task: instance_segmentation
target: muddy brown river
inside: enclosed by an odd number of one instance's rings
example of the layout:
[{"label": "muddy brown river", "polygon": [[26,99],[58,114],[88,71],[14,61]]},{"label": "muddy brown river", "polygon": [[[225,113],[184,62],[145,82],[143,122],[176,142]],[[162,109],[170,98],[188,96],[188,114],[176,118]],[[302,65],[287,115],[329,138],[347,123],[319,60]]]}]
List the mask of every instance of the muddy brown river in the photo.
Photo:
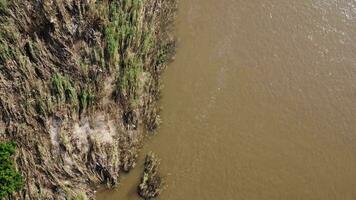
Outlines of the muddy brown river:
[{"label": "muddy brown river", "polygon": [[[176,29],[176,34],[179,39],[176,59],[165,73],[162,104],[163,108],[162,117],[163,123],[156,136],[146,143],[143,153],[150,151],[156,152],[162,160],[161,170],[166,176],[167,188],[159,199],[172,200],[278,200],[356,200],[356,0],[180,0]],[[123,178],[119,190],[99,192],[98,200],[138,199],[134,192],[142,169],[142,162],[134,170]]]}]

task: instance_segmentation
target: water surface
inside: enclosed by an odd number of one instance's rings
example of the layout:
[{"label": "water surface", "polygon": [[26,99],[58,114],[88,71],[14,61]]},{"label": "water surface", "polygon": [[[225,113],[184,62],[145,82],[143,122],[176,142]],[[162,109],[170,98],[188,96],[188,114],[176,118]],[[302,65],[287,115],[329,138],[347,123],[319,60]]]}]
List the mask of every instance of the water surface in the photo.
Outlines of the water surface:
[{"label": "water surface", "polygon": [[[162,117],[164,123],[159,130],[158,135],[148,142],[144,151],[153,151],[159,154],[162,160],[162,172],[166,174],[168,187],[162,195],[160,199],[173,200],[193,199],[198,200],[234,199],[257,200],[352,200],[356,199],[356,1],[350,0],[180,0],[176,34],[179,39],[176,58],[165,74],[162,104],[163,108]],[[115,192],[106,192],[99,195],[98,200],[137,199],[135,188],[142,169],[141,163],[131,174],[124,178],[120,190]]]}]

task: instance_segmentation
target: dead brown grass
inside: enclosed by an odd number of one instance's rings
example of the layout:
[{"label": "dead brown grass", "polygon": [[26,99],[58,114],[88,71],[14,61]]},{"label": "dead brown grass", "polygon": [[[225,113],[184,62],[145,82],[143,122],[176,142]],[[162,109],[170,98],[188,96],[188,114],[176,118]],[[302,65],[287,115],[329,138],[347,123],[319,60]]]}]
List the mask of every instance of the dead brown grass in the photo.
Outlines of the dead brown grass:
[{"label": "dead brown grass", "polygon": [[[174,39],[170,33],[176,7],[176,0],[118,0],[114,1],[104,0],[55,0],[51,1],[43,0],[36,1],[28,0],[7,0],[0,3],[0,90],[0,141],[16,141],[18,148],[16,162],[25,182],[25,188],[12,197],[23,199],[90,199],[94,198],[94,186],[100,184],[115,186],[122,171],[128,171],[134,166],[144,133],[144,129],[154,130],[159,123],[157,102],[160,96],[160,77],[174,53]],[[95,127],[79,130],[91,130],[79,135],[74,133],[75,126],[83,127],[86,123],[90,126],[96,126],[99,116],[102,127],[115,125],[115,134],[109,134],[113,141],[109,142],[100,138],[100,133],[95,133]]]}]

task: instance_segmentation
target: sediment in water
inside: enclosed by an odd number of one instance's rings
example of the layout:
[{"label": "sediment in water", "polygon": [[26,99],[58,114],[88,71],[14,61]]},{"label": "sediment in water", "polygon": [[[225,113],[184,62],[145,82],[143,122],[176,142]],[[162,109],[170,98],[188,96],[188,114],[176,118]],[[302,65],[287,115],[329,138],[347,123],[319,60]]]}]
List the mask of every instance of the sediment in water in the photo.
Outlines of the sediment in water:
[{"label": "sediment in water", "polygon": [[159,124],[157,101],[160,95],[160,77],[166,65],[172,58],[174,47],[174,40],[170,34],[170,27],[176,7],[176,0],[50,0],[1,0],[0,5],[0,110],[0,141],[14,141],[17,145],[16,163],[25,183],[25,188],[10,197],[12,199],[93,199],[96,184],[105,184],[111,187],[117,184],[120,173],[129,171],[134,166],[144,135],[144,130],[154,130]]}]

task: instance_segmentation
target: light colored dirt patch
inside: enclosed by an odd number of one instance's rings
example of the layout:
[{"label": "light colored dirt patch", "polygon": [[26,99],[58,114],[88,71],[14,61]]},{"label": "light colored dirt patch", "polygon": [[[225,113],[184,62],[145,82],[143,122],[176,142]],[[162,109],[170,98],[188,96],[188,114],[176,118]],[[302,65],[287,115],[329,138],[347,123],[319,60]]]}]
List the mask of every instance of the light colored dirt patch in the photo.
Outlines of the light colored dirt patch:
[{"label": "light colored dirt patch", "polygon": [[113,137],[117,132],[117,128],[116,128],[114,120],[106,118],[104,114],[98,114],[91,123],[88,119],[83,120],[83,124],[76,123],[74,124],[73,131],[73,136],[77,138],[82,142],[80,143],[86,143],[88,142],[87,138],[89,136],[94,139],[99,143],[107,143],[111,144],[113,141]]},{"label": "light colored dirt patch", "polygon": [[54,148],[58,149],[59,145],[59,135],[61,128],[61,124],[59,120],[51,119],[53,120],[49,120],[50,127],[49,130],[51,141],[51,142],[54,147]]}]

